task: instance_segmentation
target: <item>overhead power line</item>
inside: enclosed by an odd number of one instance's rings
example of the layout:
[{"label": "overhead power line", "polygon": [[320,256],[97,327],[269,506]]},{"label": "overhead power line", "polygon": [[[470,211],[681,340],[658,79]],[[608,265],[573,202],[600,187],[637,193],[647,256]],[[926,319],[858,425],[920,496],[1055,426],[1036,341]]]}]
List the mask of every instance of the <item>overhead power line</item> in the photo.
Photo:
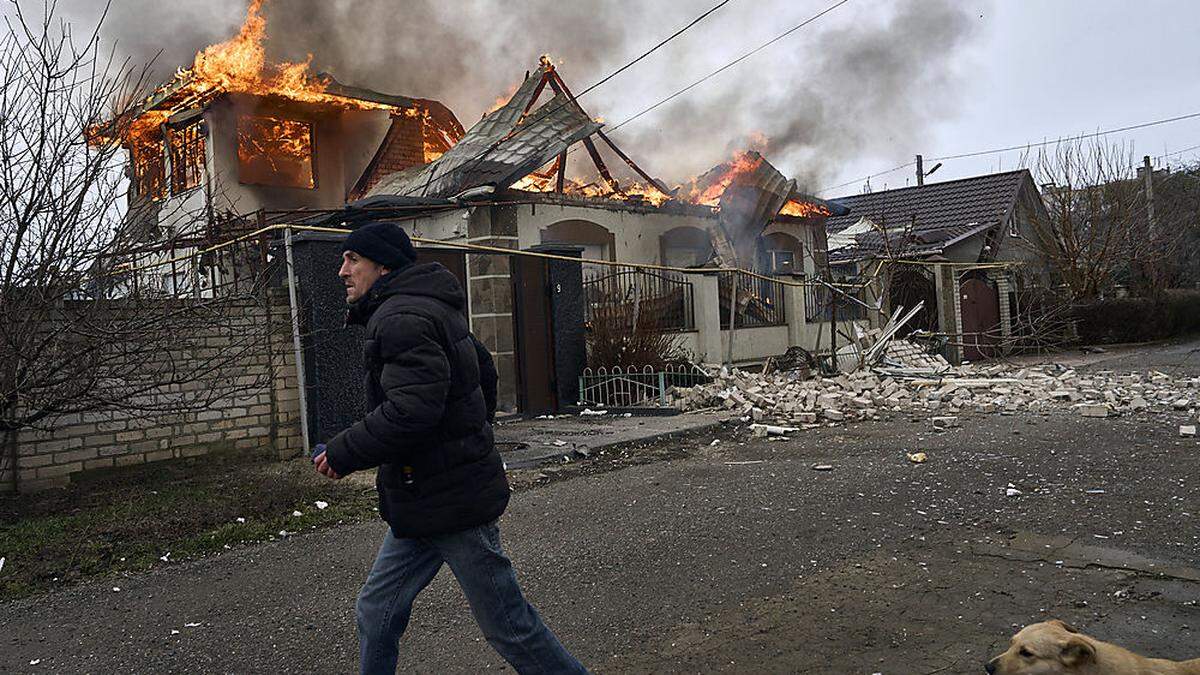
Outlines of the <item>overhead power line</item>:
[{"label": "overhead power line", "polygon": [[694,88],[704,82],[732,67],[824,16],[851,0],[841,0],[744,54],[661,100],[644,109],[607,130],[609,134],[615,131]]},{"label": "overhead power line", "polygon": [[944,156],[932,157],[934,161],[958,159],[996,154],[1035,147],[1040,147],[1064,140],[1081,140],[1150,127],[1200,117],[1200,111],[1174,117],[1105,130],[1078,135],[1065,136],[1055,140],[1047,140],[1035,143],[1029,143],[1001,148],[964,153]]},{"label": "overhead power line", "polygon": [[[572,100],[566,101],[547,113],[555,112],[570,105],[578,105],[577,99],[587,93],[591,92],[650,55],[662,47],[681,35],[730,2],[732,0],[723,0],[718,3],[666,38],[600,80],[585,89]],[[480,153],[465,161],[463,165],[479,162],[494,150],[498,143],[490,146]],[[519,135],[528,128],[519,126],[503,140],[508,140]],[[403,196],[412,195],[412,189]]]},{"label": "overhead power line", "polygon": [[668,37],[658,43],[639,56],[607,76],[582,90],[576,97],[578,99],[607,82],[653,53],[703,20],[730,2],[732,0],[723,0]]},{"label": "overhead power line", "polygon": [[[935,161],[943,161],[991,155],[1045,146],[1065,140],[1081,140],[1146,128],[1200,117],[1200,111],[1187,114],[1078,135],[1062,136],[1054,140],[1046,140],[985,150],[931,157],[929,159]],[[916,162],[909,162],[890,169],[818,190],[818,194],[868,180],[913,166]],[[1180,154],[1200,147],[1196,146],[1171,154]]]}]

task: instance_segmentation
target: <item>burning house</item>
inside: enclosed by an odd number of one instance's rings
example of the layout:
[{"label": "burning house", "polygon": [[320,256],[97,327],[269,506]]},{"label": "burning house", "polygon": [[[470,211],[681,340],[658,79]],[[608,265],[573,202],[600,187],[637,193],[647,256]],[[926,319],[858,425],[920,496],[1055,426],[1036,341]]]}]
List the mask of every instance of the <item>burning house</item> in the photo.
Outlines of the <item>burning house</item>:
[{"label": "burning house", "polygon": [[[101,133],[116,135],[129,154],[128,214],[119,237],[124,251],[141,250],[140,263],[175,257],[248,231],[256,224],[243,213],[340,208],[353,193],[372,187],[367,177],[385,169],[395,171],[430,162],[449,149],[462,134],[462,127],[449,109],[436,101],[385,94],[340,83],[328,75],[310,73],[308,63],[269,64],[263,46],[266,25],[261,13],[261,0],[253,1],[240,33],[229,41],[206,48],[196,56],[195,61]],[[219,276],[235,273],[236,261],[218,264],[210,260],[201,268],[161,270],[138,280],[169,294],[190,293],[228,281]]]},{"label": "burning house", "polygon": [[[780,284],[774,278],[811,279],[822,274],[826,266],[825,220],[848,209],[803,194],[759,153],[747,151],[674,189],[652,176],[604,133],[603,126],[583,109],[548,58],[543,57],[538,69],[528,76],[509,99],[487,114],[441,157],[427,164],[366,177],[370,186],[344,213],[323,222],[348,226],[368,208],[372,219],[393,205],[397,222],[428,244],[466,245],[578,255],[584,259],[584,319],[590,323],[597,306],[615,300],[629,305],[628,317],[639,315],[639,305],[655,315],[662,328],[677,333],[680,345],[698,361],[751,361],[782,353],[795,344],[816,349],[829,330],[816,310],[821,296],[807,288]],[[523,326],[550,320],[548,310],[523,307],[525,288],[550,286],[540,273],[521,269],[528,260],[517,257],[499,267],[489,256],[460,251],[459,273],[468,291],[472,329],[496,355],[502,381],[528,383],[553,366],[533,367],[551,347],[533,343],[545,329],[523,331]],[[413,213],[414,204],[429,204],[428,214]],[[650,270],[621,267],[621,263],[655,266]],[[730,272],[729,268],[752,270],[756,273]]]},{"label": "burning house", "polygon": [[[628,304],[630,317],[652,315],[696,361],[754,362],[799,345],[812,350],[835,338],[820,310],[829,301],[812,287],[777,282],[822,277],[827,269],[825,220],[848,212],[843,206],[803,194],[760,153],[748,151],[675,188],[650,174],[604,132],[604,125],[584,110],[547,56],[512,93],[465,132],[451,111],[434,100],[395,96],[345,85],[326,75],[309,73],[308,63],[267,63],[260,0],[253,1],[239,36],[198,53],[194,62],[113,126],[130,155],[130,211],[121,235],[124,251],[154,271],[134,279],[170,295],[203,294],[236,280],[245,262],[225,253],[193,257],[189,253],[250,233],[269,223],[348,228],[365,219],[392,219],[422,241],[426,256],[446,263],[466,287],[471,328],[495,354],[504,404],[527,411],[552,409],[571,396],[573,374],[550,362],[562,357],[551,333],[565,328],[554,315],[545,260],[496,252],[539,251],[583,257],[582,314],[573,330],[582,331],[601,301]],[[189,261],[157,266],[163,260]]]}]

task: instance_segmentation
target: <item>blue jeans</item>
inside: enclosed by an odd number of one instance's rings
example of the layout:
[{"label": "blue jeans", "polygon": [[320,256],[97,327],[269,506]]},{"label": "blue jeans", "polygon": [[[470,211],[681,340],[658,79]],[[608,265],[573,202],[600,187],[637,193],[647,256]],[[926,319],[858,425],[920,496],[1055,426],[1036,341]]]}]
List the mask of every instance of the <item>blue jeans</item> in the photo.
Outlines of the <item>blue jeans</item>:
[{"label": "blue jeans", "polygon": [[408,624],[414,599],[434,578],[444,562],[448,564],[462,589],[476,621],[489,644],[519,673],[588,673],[583,665],[564,649],[520,591],[511,563],[500,546],[498,526],[494,523],[458,532],[422,538],[397,538],[389,530],[358,598],[356,610],[360,647],[360,667],[363,674],[395,673],[398,656],[398,643]]}]

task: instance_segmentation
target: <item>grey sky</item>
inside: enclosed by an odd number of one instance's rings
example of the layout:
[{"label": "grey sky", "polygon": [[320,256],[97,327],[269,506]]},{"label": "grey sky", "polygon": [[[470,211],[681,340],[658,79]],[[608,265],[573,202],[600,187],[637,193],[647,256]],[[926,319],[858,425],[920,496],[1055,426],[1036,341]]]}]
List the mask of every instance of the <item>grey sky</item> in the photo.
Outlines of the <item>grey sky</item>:
[{"label": "grey sky", "polygon": [[[930,157],[992,148],[1200,112],[1199,4],[1190,0],[1126,2],[1114,0],[852,0],[848,4],[615,134],[615,138],[650,170],[674,181],[708,169],[760,130],[772,138],[765,154],[813,190],[848,181],[910,161],[918,151]],[[560,71],[578,92],[714,4],[716,0],[577,2],[468,0],[460,2],[360,0],[272,0],[268,10],[272,52],[295,59],[312,50],[315,69],[326,69],[355,84],[446,101],[468,127],[546,51],[561,60]],[[708,20],[584,99],[585,108],[614,124],[829,5],[833,0],[734,0]],[[245,0],[169,3],[146,0],[115,0],[106,36],[140,59],[163,48],[162,72],[184,65],[198,48],[232,34],[245,12]],[[1138,154],[1160,155],[1200,144],[1200,118],[1109,137],[1133,143]],[[1014,167],[1021,153],[948,161],[931,180],[941,180]],[[912,168],[872,179],[875,190],[912,183]],[[96,0],[66,0],[65,10],[76,19],[95,13]],[[860,191],[857,183],[825,193],[825,197]],[[1171,162],[1198,158],[1200,149],[1171,158]]]}]

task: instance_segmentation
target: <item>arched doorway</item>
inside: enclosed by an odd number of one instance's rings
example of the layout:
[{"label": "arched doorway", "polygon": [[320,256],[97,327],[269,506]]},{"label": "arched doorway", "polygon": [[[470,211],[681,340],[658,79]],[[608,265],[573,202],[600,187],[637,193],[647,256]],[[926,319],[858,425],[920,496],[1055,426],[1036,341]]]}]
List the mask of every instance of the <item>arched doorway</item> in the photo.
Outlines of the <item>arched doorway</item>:
[{"label": "arched doorway", "polygon": [[615,235],[607,229],[591,221],[574,219],[561,221],[542,229],[540,233],[541,243],[546,244],[552,243],[582,246],[584,250],[582,255],[583,259],[615,261],[616,257]]},{"label": "arched doorway", "polygon": [[998,289],[984,274],[970,274],[959,283],[964,351],[964,358],[971,361],[981,360],[992,357],[999,339],[1000,321]]},{"label": "arched doorway", "polygon": [[761,237],[760,241],[759,264],[759,270],[769,274],[790,274],[804,271],[803,254],[803,245],[801,241],[792,235],[784,232],[774,232]]},{"label": "arched doorway", "polygon": [[664,265],[674,267],[689,267],[702,265],[712,258],[713,250],[709,234],[701,228],[687,226],[681,226],[669,230],[660,236],[660,259]]}]

